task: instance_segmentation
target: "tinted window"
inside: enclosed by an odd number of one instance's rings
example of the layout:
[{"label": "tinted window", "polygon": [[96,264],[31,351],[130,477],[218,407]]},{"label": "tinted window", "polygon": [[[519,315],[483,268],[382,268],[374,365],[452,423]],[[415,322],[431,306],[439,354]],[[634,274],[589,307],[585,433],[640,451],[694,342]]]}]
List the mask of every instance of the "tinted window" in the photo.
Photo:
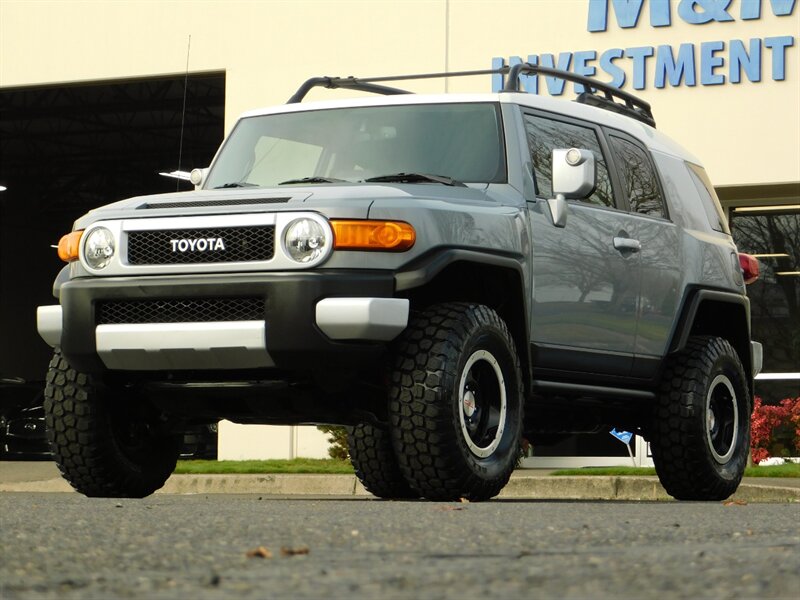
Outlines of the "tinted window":
[{"label": "tinted window", "polygon": [[638,146],[628,141],[615,136],[610,136],[610,147],[622,177],[631,210],[638,213],[659,217],[665,217],[663,201],[655,172],[646,152]]},{"label": "tinted window", "polygon": [[596,187],[591,196],[583,201],[604,206],[615,207],[611,183],[605,160],[595,131],[590,128],[532,115],[525,115],[526,132],[536,180],[538,197],[552,198],[552,149],[582,148],[594,152],[596,168]]},{"label": "tinted window", "polygon": [[[758,280],[747,287],[747,295],[750,299],[752,324],[752,338],[763,343],[764,360],[763,369],[764,373],[797,373],[800,369],[800,211],[788,208],[782,215],[776,211],[762,213],[733,211],[731,221],[734,241],[740,251],[754,255],[759,261],[760,275]],[[770,402],[797,395],[798,381],[762,381],[756,381],[756,393]]]}]

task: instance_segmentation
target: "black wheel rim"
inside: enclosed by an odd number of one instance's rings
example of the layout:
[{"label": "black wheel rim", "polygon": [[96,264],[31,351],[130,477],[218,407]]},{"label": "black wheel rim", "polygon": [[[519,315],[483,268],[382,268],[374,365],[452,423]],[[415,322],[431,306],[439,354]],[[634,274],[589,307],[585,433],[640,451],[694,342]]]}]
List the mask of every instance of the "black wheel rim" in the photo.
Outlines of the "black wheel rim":
[{"label": "black wheel rim", "polygon": [[707,442],[714,458],[719,464],[725,464],[733,457],[737,445],[739,434],[738,430],[739,420],[737,400],[733,385],[728,377],[722,374],[716,376],[710,385],[706,401],[706,416],[705,421]]}]

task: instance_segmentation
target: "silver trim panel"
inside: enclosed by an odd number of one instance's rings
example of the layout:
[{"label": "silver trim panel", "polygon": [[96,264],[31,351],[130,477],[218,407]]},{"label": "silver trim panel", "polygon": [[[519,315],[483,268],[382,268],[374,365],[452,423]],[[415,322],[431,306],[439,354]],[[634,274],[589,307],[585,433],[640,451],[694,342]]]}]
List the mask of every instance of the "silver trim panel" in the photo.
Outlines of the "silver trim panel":
[{"label": "silver trim panel", "polygon": [[266,349],[265,321],[226,321],[218,322],[99,325],[96,329],[95,334],[98,355],[108,369],[122,370],[222,369],[253,368],[275,366]]},{"label": "silver trim panel", "polygon": [[326,298],[316,304],[316,324],[330,338],[336,340],[363,340],[390,341],[406,328],[408,321],[410,302],[406,299],[386,298]]},{"label": "silver trim panel", "polygon": [[[330,257],[333,245],[333,232],[327,219],[318,213],[311,211],[293,211],[286,212],[191,216],[96,221],[85,230],[79,251],[81,265],[92,275],[103,276],[125,276],[155,274],[185,274],[200,273],[249,272],[269,270],[300,270],[318,266]],[[275,225],[275,252],[272,259],[264,261],[234,262],[215,262],[191,264],[144,265],[128,265],[127,260],[128,231],[146,231],[264,226]],[[327,247],[325,252],[315,260],[302,264],[288,257],[283,246],[283,238],[286,228],[297,218],[310,218],[322,227],[326,235]],[[96,227],[105,227],[113,233],[117,250],[109,265],[102,269],[92,269],[84,258],[83,242]]]},{"label": "silver trim panel", "polygon": [[761,343],[757,342],[751,341],[752,372],[753,377],[757,377],[761,373],[763,366],[763,347]]},{"label": "silver trim panel", "polygon": [[37,329],[39,334],[46,343],[52,347],[59,347],[63,328],[63,313],[61,305],[49,305],[47,306],[39,306],[37,309]]}]

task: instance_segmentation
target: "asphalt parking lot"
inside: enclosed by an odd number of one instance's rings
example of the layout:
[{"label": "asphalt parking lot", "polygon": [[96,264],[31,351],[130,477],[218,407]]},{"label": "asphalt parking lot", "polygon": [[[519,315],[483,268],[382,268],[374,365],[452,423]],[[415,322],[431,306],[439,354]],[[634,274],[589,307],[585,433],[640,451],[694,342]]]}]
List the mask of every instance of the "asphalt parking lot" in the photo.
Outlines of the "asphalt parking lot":
[{"label": "asphalt parking lot", "polygon": [[0,526],[4,536],[0,558],[0,598],[158,598],[169,599],[196,598],[472,599],[539,598],[795,598],[800,584],[800,503],[702,503],[504,499],[480,503],[383,501],[367,497],[279,497],[256,494],[157,494],[141,500],[91,499],[72,493],[1,493]]}]

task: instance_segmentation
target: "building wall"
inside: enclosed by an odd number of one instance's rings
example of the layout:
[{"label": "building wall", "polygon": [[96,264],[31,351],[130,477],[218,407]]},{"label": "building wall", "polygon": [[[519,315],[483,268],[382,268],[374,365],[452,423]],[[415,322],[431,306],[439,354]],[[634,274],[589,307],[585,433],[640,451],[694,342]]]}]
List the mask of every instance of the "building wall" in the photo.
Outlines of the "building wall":
[{"label": "building wall", "polygon": [[225,421],[220,421],[218,429],[218,460],[249,460],[311,458],[328,458],[328,436],[312,426],[288,426],[240,425]]}]

